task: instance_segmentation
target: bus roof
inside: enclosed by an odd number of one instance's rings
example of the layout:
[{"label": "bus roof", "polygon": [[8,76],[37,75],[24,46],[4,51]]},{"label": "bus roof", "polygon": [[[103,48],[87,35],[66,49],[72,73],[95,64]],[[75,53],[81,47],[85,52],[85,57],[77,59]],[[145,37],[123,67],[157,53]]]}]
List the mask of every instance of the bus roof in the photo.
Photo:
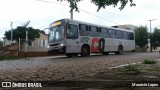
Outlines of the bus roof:
[{"label": "bus roof", "polygon": [[58,21],[65,20],[67,22],[73,22],[79,24],[85,24],[93,26],[101,27],[102,28],[106,28],[118,30],[130,32],[135,32],[133,30],[129,30],[118,28],[106,26],[95,24],[90,23],[76,20],[65,18],[64,19],[56,20]]}]

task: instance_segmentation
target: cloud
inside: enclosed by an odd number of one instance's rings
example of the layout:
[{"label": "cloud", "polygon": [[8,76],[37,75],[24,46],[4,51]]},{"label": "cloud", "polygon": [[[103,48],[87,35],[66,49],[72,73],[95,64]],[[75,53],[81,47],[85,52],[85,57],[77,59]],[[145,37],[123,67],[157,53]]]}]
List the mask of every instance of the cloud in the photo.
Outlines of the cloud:
[{"label": "cloud", "polygon": [[[49,26],[49,24],[56,20],[64,18],[70,18],[70,14],[69,12],[70,10],[69,6],[52,3],[42,2],[35,0],[0,0],[0,13],[1,11],[0,20],[0,38],[4,36],[5,35],[3,35],[5,31],[10,29],[10,23],[13,22],[13,27],[15,28],[25,22],[29,20],[32,22],[28,25],[33,27],[35,27],[33,28],[43,29]],[[158,20],[152,22],[152,27],[159,25],[160,19],[158,13],[160,11],[159,0],[133,0],[136,4],[136,6],[131,8],[128,4],[121,12],[117,7],[113,8],[112,6],[109,6],[104,9],[101,9],[98,13],[97,11],[97,7],[88,0],[84,0],[78,4],[79,8],[82,9],[78,14],[78,12],[74,12],[74,19],[82,21],[101,25],[110,26],[120,24],[126,24],[141,25],[145,25],[149,26],[149,19],[156,19]],[[55,0],[48,0],[46,1],[56,2],[58,1]],[[68,4],[66,1],[61,4]],[[88,12],[81,11],[84,10]],[[62,2],[57,2],[59,3],[60,3]]]}]

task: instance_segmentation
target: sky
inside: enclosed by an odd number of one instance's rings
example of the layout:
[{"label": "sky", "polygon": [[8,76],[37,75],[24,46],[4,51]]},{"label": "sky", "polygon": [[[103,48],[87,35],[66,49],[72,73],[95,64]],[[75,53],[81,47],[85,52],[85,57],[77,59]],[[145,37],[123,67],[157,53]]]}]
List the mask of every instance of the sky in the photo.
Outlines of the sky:
[{"label": "sky", "polygon": [[[21,26],[23,25],[28,21],[30,20],[28,27],[30,26],[34,28],[44,30],[44,29],[49,27],[49,24],[57,20],[65,18],[70,18],[70,12],[69,14],[70,9],[68,5],[69,5],[66,1],[62,2],[58,2],[57,0],[43,0],[46,1],[54,2],[52,3],[39,1],[37,0],[0,0],[0,41],[4,35],[5,31],[9,30],[11,29],[10,25],[12,21],[13,22],[12,26],[14,30],[17,26]],[[73,15],[73,19],[77,20],[105,26],[113,26],[118,25],[131,24],[137,26],[143,25],[144,26],[146,25],[149,29],[150,23],[148,20],[157,19],[153,21],[152,22],[152,29],[156,27],[160,29],[160,13],[159,15],[160,9],[160,0],[133,0],[133,2],[137,5],[134,7],[130,7],[129,4],[122,10],[120,12],[119,7],[108,6],[104,9],[99,9],[101,10],[97,12],[97,8],[94,4],[90,2],[92,0],[84,0],[77,4],[80,9],[79,12],[74,12]],[[45,32],[48,33],[47,29]]]}]

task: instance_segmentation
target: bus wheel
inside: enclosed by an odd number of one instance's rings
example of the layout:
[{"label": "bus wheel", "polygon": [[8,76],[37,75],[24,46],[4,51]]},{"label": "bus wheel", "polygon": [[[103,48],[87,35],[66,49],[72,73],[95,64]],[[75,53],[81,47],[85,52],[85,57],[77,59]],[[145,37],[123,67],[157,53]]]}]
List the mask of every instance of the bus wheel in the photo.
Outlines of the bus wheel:
[{"label": "bus wheel", "polygon": [[67,58],[68,57],[72,57],[74,55],[71,53],[66,53]]},{"label": "bus wheel", "polygon": [[76,54],[74,54],[75,57],[79,57],[78,56],[77,52]]},{"label": "bus wheel", "polygon": [[87,46],[83,46],[81,50],[81,56],[89,56],[90,54],[89,48]]},{"label": "bus wheel", "polygon": [[121,46],[118,47],[118,52],[115,53],[117,54],[122,54],[123,51],[123,47]]}]

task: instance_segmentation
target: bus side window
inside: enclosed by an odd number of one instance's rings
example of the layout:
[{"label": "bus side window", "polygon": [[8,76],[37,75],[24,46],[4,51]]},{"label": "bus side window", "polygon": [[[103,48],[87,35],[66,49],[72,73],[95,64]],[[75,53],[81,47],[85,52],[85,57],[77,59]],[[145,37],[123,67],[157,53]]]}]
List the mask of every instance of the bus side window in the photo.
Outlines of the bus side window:
[{"label": "bus side window", "polygon": [[98,27],[94,26],[89,26],[90,32],[90,36],[95,37],[99,37],[100,33],[99,32]]},{"label": "bus side window", "polygon": [[134,38],[133,33],[129,32],[128,33],[128,39],[130,40],[134,40]]},{"label": "bus side window", "polygon": [[123,32],[123,39],[128,39],[128,33],[124,31]]},{"label": "bus side window", "polygon": [[89,34],[88,30],[88,26],[83,24],[79,24],[79,31],[81,36],[88,36]]},{"label": "bus side window", "polygon": [[108,37],[108,30],[105,28],[99,28],[101,29],[101,33],[100,36],[106,38]]},{"label": "bus side window", "polygon": [[108,34],[110,38],[116,38],[116,34],[114,29],[109,29]]},{"label": "bus side window", "polygon": [[67,37],[68,39],[73,38],[78,38],[78,27],[76,25],[70,24],[69,25],[69,29],[67,31]]},{"label": "bus side window", "polygon": [[116,38],[119,39],[123,39],[122,31],[117,30],[116,33]]}]

